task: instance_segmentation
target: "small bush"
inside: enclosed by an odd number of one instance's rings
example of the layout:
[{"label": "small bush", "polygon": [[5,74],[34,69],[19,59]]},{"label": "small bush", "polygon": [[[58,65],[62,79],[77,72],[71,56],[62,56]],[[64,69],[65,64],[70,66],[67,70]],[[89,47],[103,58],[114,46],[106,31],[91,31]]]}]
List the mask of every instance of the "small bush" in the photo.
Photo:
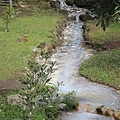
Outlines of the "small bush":
[{"label": "small bush", "polygon": [[72,92],[70,92],[63,96],[62,101],[63,104],[64,102],[67,106],[69,111],[70,110],[76,110],[79,104],[76,100],[75,102],[74,95],[74,91]]}]

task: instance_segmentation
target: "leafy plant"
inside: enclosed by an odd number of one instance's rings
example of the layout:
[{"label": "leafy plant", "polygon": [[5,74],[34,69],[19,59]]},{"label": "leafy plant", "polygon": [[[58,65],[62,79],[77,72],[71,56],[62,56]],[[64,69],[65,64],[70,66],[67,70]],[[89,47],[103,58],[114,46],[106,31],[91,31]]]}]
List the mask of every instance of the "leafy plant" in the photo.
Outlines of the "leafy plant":
[{"label": "leafy plant", "polygon": [[110,25],[109,24],[110,21],[119,20],[120,10],[120,0],[108,0],[103,3],[98,2],[94,7],[94,11],[93,9],[94,13],[98,16],[95,17],[98,19],[97,25],[96,23],[96,26],[101,25],[101,26],[105,32],[106,28]]},{"label": "leafy plant", "polygon": [[62,99],[62,103],[64,103],[68,106],[68,110],[73,110],[77,109],[77,108],[79,104],[78,102],[74,100],[74,97],[75,91],[71,91],[73,92],[70,92],[64,95]]},{"label": "leafy plant", "polygon": [[114,2],[116,5],[115,10],[113,15],[114,19],[115,20],[119,22],[120,22],[120,0],[114,0]]},{"label": "leafy plant", "polygon": [[46,107],[45,111],[46,115],[46,120],[54,120],[56,117],[57,119],[57,117],[59,113],[59,109],[58,105],[53,105]]},{"label": "leafy plant", "polygon": [[23,104],[23,112],[22,117],[24,120],[28,119],[32,119],[32,116],[33,114],[36,110],[36,108],[40,108],[39,109],[42,113],[48,105],[49,107],[49,105],[57,95],[56,92],[58,90],[57,87],[52,86],[48,85],[46,85],[50,82],[51,78],[51,75],[54,71],[53,67],[55,64],[55,62],[51,62],[50,64],[46,64],[49,57],[49,55],[43,51],[41,51],[41,64],[37,63],[33,61],[28,61],[28,64],[29,70],[25,77],[24,77],[21,79],[22,83],[26,84],[26,88],[21,92],[25,97],[25,102]]},{"label": "leafy plant", "polygon": [[9,30],[9,24],[13,17],[14,17],[15,13],[15,9],[10,5],[11,6],[6,7],[5,16],[4,18],[6,26],[6,30],[4,31],[8,32]]}]

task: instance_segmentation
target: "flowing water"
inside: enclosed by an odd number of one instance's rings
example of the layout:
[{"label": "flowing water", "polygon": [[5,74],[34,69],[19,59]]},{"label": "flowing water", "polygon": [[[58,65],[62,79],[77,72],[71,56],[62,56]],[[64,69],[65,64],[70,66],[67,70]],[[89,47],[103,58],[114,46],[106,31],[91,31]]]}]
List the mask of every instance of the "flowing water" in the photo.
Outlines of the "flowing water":
[{"label": "flowing water", "polygon": [[76,97],[83,106],[82,110],[81,108],[76,112],[69,112],[64,114],[60,119],[61,120],[113,120],[113,118],[98,115],[91,112],[86,112],[86,106],[90,106],[94,107],[102,105],[104,105],[108,107],[111,107],[115,109],[119,109],[119,102],[120,104],[119,96],[116,91],[113,90],[106,86],[100,85],[99,84],[90,82],[85,78],[79,75],[79,69],[80,65],[84,60],[89,58],[91,55],[90,50],[85,50],[82,46],[83,36],[83,32],[82,25],[83,27],[83,22],[79,20],[79,15],[88,10],[84,9],[75,7],[67,6],[63,0],[60,0],[61,5],[61,9],[66,10],[68,11],[68,15],[69,17],[74,16],[76,16],[76,21],[72,22],[70,22],[68,26],[64,29],[63,33],[64,37],[64,41],[61,47],[58,48],[56,53],[51,57],[51,61],[57,61],[57,65],[55,66],[56,72],[52,75],[53,79],[53,83],[55,84],[58,82],[56,81],[61,82],[63,81],[63,85],[60,86],[59,89],[61,93],[66,93],[72,91],[76,91]]}]

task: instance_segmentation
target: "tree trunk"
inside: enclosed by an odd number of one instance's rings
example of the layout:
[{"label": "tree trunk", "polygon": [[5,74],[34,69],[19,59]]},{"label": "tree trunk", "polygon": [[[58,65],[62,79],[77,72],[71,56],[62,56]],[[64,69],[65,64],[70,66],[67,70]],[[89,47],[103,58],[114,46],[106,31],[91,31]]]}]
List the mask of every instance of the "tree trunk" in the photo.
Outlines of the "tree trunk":
[{"label": "tree trunk", "polygon": [[10,6],[12,9],[12,0],[10,0]]}]

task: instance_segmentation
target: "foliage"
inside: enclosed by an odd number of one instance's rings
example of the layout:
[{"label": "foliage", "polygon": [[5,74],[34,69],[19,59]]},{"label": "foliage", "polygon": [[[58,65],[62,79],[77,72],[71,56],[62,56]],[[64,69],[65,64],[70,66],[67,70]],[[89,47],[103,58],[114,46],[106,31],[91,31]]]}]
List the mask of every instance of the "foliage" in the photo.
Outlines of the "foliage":
[{"label": "foliage", "polygon": [[[99,50],[103,50],[107,49],[106,43],[111,43],[108,47],[113,45],[112,43],[114,42],[115,44],[115,41],[117,46],[118,46],[117,42],[120,42],[120,38],[119,40],[120,36],[119,32],[120,30],[120,24],[118,22],[110,23],[109,27],[105,30],[107,31],[103,31],[101,27],[100,26],[96,27],[94,23],[96,23],[96,22],[94,19],[93,21],[89,21],[85,22],[85,26],[86,26],[84,37],[85,35],[85,42],[87,42],[86,45],[88,42],[88,45],[95,49],[101,51]],[[116,49],[115,47],[114,49]]]},{"label": "foliage", "polygon": [[119,20],[120,10],[120,0],[108,0],[101,3],[99,2],[95,5],[94,9],[94,13],[98,16],[95,17],[99,20],[98,21],[96,25],[97,26],[100,24],[104,31],[107,29],[105,28],[109,26],[110,19],[111,20]]},{"label": "foliage", "polygon": [[58,105],[52,105],[47,107],[46,107],[45,111],[46,115],[46,120],[55,120],[55,118],[57,118],[59,113],[59,109]]},{"label": "foliage", "polygon": [[119,22],[120,22],[120,0],[114,0],[114,2],[116,5],[115,10],[113,15],[114,19],[115,20]]},{"label": "foliage", "polygon": [[39,107],[39,109],[42,113],[48,105],[49,106],[50,102],[51,103],[54,98],[56,98],[57,87],[46,85],[50,82],[51,78],[52,80],[51,75],[54,71],[53,67],[54,67],[55,62],[53,62],[50,64],[46,64],[47,60],[48,60],[49,56],[48,54],[41,51],[41,59],[42,63],[41,64],[34,62],[28,61],[29,70],[26,76],[24,76],[26,77],[21,79],[22,83],[26,84],[26,88],[23,89],[22,94],[22,95],[26,96],[25,102],[26,101],[23,105],[23,114],[22,119],[32,119],[32,116],[36,109],[37,108]]},{"label": "foliage", "polygon": [[[85,42],[87,42],[86,45],[88,42],[88,46],[90,46],[96,50],[98,50],[100,51],[96,53],[98,54],[93,55],[90,59],[83,62],[80,68],[80,73],[84,76],[86,76],[89,80],[100,83],[105,84],[106,84],[113,87],[117,89],[120,89],[119,84],[120,86],[120,73],[119,75],[120,68],[119,70],[120,62],[119,63],[120,56],[119,58],[120,50],[119,51],[120,43],[120,33],[119,35],[120,28],[120,24],[117,22],[111,23],[107,29],[105,30],[107,31],[103,31],[101,27],[99,25],[96,29],[94,22],[95,24],[95,21],[87,21],[85,24],[88,29],[88,31],[85,31],[85,37],[87,38]],[[107,44],[107,43],[111,43],[107,46],[109,47],[113,47],[113,49],[106,49],[107,51],[104,49]],[[112,45],[114,45],[115,42],[115,46]],[[102,53],[101,51],[102,49]]]},{"label": "foliage", "polygon": [[13,7],[9,6],[7,7],[6,8],[6,9],[4,18],[6,26],[6,32],[10,31],[9,30],[9,24],[12,19],[15,15],[15,9]]},{"label": "foliage", "polygon": [[62,104],[63,103],[67,104],[68,108],[68,110],[73,110],[77,109],[78,105],[78,102],[74,100],[74,96],[75,92],[73,91],[71,92],[70,92],[63,96],[62,100]]}]

